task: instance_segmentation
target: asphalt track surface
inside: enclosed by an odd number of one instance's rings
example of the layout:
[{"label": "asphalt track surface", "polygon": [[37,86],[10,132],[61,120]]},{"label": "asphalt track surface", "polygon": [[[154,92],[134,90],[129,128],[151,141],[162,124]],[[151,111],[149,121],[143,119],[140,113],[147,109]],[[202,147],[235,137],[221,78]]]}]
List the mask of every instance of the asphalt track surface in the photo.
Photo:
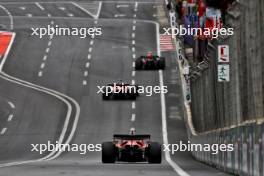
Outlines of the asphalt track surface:
[{"label": "asphalt track surface", "polygon": [[[6,128],[0,136],[0,176],[43,176],[47,175],[92,176],[130,176],[135,175],[166,176],[179,175],[163,157],[163,162],[159,165],[118,163],[119,164],[101,164],[101,152],[92,152],[82,155],[78,152],[53,153],[48,161],[34,161],[50,154],[48,153],[41,155],[36,152],[31,152],[31,144],[45,143],[60,139],[68,114],[70,118],[63,143],[71,136],[71,143],[80,144],[95,144],[111,140],[113,133],[128,133],[129,129],[135,127],[138,134],[143,133],[151,134],[152,139],[159,142],[163,143],[161,98],[159,94],[154,94],[150,96],[141,95],[135,102],[129,101],[102,101],[101,95],[97,93],[98,87],[119,79],[129,82],[134,80],[137,85],[152,86],[160,86],[160,74],[156,71],[141,71],[133,72],[133,55],[138,56],[150,51],[158,54],[157,35],[157,26],[153,21],[159,21],[155,15],[158,6],[162,6],[162,2],[145,1],[137,4],[137,12],[134,2],[102,1],[99,19],[94,19],[100,6],[99,2],[78,1],[79,5],[87,9],[91,14],[87,13],[69,2],[39,3],[45,9],[40,9],[33,1],[21,2],[1,0],[0,5],[4,6],[14,16],[14,30],[17,35],[9,56],[2,70],[11,77],[1,74],[0,83],[1,110],[0,125],[1,129]],[[169,143],[178,143],[180,139],[187,142],[187,136],[182,114],[182,93],[176,61],[176,52],[161,52],[166,57],[167,67],[163,73],[164,85],[168,86],[169,91],[165,96],[166,101],[167,127]],[[47,36],[40,40],[37,36],[31,36],[31,27],[41,27],[53,23],[60,26],[75,27],[102,27],[103,34],[94,38],[81,39],[75,36],[55,36],[51,39]],[[194,160],[189,152],[177,152],[171,157],[182,169],[190,175],[199,176],[226,175],[218,171]],[[4,11],[0,10],[1,22],[8,26],[8,19]],[[78,116],[78,105],[80,106],[80,113]],[[69,106],[72,111],[69,115]],[[78,125],[74,125],[78,119]],[[70,97],[75,100],[78,104],[74,102]]]}]

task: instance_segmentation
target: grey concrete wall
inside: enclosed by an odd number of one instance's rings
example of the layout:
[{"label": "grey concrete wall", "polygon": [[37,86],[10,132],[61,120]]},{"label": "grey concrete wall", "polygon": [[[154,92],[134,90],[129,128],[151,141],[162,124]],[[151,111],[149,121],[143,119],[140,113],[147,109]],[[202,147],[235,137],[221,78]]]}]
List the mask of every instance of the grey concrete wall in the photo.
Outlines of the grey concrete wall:
[{"label": "grey concrete wall", "polygon": [[[209,68],[205,70],[199,70],[195,65],[191,69],[200,72],[200,76],[192,77],[191,82],[192,101],[191,106],[194,124],[197,131],[202,132],[219,128],[228,127],[235,125],[238,125],[246,121],[264,119],[264,73],[263,75],[264,69],[264,47],[263,42],[264,22],[263,18],[264,2],[260,0],[253,0],[249,1],[245,0],[241,0],[240,3],[235,3],[228,11],[226,18],[227,20],[226,27],[234,27],[234,35],[229,37],[221,37],[217,40],[211,41],[206,55],[208,58]],[[221,44],[227,44],[230,48],[230,82],[226,83],[221,83],[217,82],[217,45]]]}]

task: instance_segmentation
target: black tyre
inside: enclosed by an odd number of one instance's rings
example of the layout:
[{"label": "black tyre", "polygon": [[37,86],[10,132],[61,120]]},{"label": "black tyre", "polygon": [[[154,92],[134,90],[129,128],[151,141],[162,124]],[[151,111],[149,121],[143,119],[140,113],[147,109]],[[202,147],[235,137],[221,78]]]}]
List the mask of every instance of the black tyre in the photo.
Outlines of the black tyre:
[{"label": "black tyre", "polygon": [[143,65],[141,64],[143,64],[141,58],[137,58],[139,59],[136,59],[135,64],[135,69],[137,70],[141,70]]},{"label": "black tyre", "polygon": [[116,157],[116,148],[114,144],[112,143],[114,142],[105,142],[103,143],[102,144],[102,163],[115,163]]},{"label": "black tyre", "polygon": [[132,93],[128,95],[130,100],[136,100],[137,94],[136,93]]},{"label": "black tyre", "polygon": [[160,69],[164,70],[166,65],[165,58],[164,57],[160,57],[159,64],[158,62],[159,68]]},{"label": "black tyre", "polygon": [[102,99],[105,100],[109,100],[110,98],[109,94],[108,97],[104,92],[102,95]]},{"label": "black tyre", "polygon": [[[103,90],[104,93],[102,93],[102,99],[105,100],[110,100],[111,98],[111,93],[108,93],[112,91],[111,88],[112,87],[104,87]],[[109,84],[108,86],[110,86]]]},{"label": "black tyre", "polygon": [[161,146],[158,142],[150,142],[149,146],[148,155],[148,162],[154,164],[160,164],[162,159],[162,155]]}]

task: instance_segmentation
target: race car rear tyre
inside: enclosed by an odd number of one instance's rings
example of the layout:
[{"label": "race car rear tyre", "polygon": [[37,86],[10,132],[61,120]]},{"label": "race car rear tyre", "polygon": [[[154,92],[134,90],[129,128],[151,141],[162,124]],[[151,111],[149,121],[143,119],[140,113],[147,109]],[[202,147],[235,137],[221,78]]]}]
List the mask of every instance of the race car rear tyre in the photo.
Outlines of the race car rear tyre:
[{"label": "race car rear tyre", "polygon": [[110,96],[107,96],[104,92],[102,95],[102,99],[105,100],[109,100],[110,98]]},{"label": "race car rear tyre", "polygon": [[141,58],[138,58],[135,62],[135,69],[137,70],[141,70],[142,68],[142,63],[143,65]]},{"label": "race car rear tyre", "polygon": [[115,163],[116,157],[116,149],[114,144],[112,143],[114,142],[105,142],[103,143],[102,144],[102,163]]},{"label": "race car rear tyre", "polygon": [[158,62],[159,68],[160,69],[164,70],[166,65],[165,58],[164,57],[160,57],[159,64]]},{"label": "race car rear tyre", "polygon": [[150,144],[148,154],[148,162],[152,164],[160,164],[162,159],[162,155],[161,146],[158,142],[150,142]]},{"label": "race car rear tyre", "polygon": [[131,100],[136,100],[137,96],[137,94],[135,93],[131,94],[129,96],[130,101]]}]

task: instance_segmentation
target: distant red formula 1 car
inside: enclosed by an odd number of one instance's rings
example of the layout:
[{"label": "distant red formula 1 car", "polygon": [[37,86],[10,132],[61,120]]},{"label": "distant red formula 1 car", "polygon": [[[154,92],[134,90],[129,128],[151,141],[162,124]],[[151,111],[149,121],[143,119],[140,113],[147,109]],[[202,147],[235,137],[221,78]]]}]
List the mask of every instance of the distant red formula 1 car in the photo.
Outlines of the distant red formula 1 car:
[{"label": "distant red formula 1 car", "polygon": [[102,145],[102,163],[114,163],[119,161],[128,162],[146,162],[150,163],[157,164],[161,163],[162,157],[161,146],[158,142],[154,142],[150,141],[150,135],[132,135],[134,134],[126,135],[121,134],[117,134],[113,135],[113,141],[111,142],[104,142]]},{"label": "distant red formula 1 car", "polygon": [[142,56],[136,59],[135,64],[135,69],[138,70],[156,70],[160,69],[164,70],[165,68],[165,59],[164,57],[160,57],[156,55],[154,55],[150,52],[148,52],[147,56]]}]

